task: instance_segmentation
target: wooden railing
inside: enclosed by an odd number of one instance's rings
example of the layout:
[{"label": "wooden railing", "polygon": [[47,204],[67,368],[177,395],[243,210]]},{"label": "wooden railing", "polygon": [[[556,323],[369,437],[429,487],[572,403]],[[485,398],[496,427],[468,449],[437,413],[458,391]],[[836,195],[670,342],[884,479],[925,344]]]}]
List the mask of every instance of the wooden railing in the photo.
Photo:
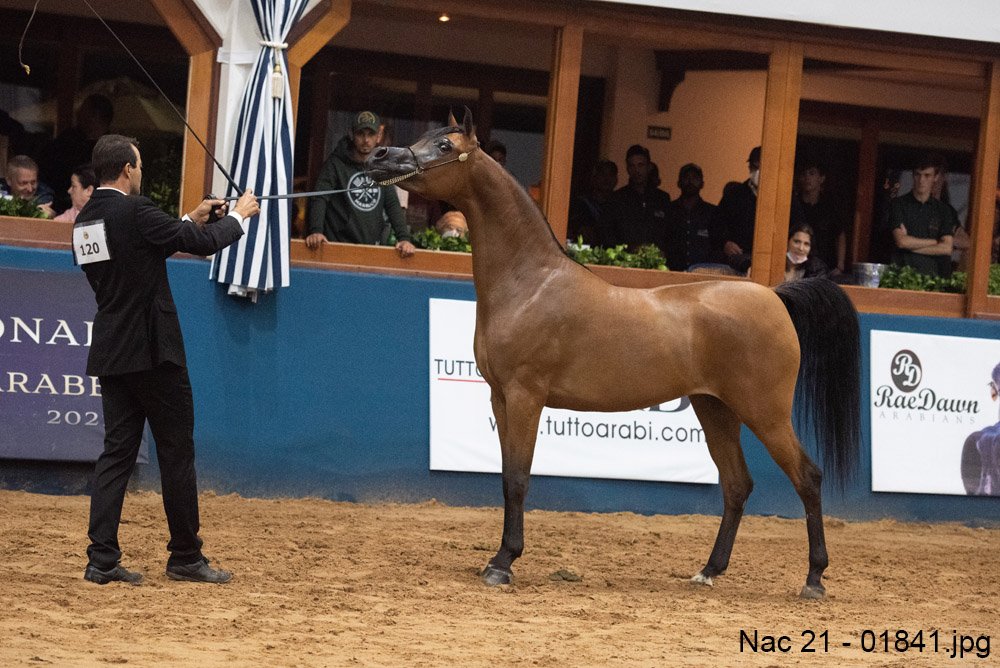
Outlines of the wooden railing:
[{"label": "wooden railing", "polygon": [[[290,246],[290,258],[292,266],[334,270],[464,280],[472,280],[472,259],[470,254],[441,251],[418,250],[411,258],[401,259],[394,248],[336,243],[327,243],[316,250],[310,250],[301,239],[292,239]],[[969,295],[923,292],[878,288],[868,288],[847,285],[845,290],[860,312],[959,318],[1000,319],[1000,297],[987,297],[985,309],[969,312]],[[49,220],[0,216],[0,245],[70,250],[71,224]],[[613,285],[644,288],[720,279],[738,281],[743,279],[711,275],[636,269],[608,266],[589,266],[593,272]]]}]

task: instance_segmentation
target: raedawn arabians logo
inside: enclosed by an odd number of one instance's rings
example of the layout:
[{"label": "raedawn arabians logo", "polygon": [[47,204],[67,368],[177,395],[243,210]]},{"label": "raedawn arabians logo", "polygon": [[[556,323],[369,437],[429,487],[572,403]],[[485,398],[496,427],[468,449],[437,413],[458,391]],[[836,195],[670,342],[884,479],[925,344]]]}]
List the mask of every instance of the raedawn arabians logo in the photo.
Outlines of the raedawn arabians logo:
[{"label": "raedawn arabians logo", "polygon": [[363,172],[358,172],[352,176],[348,184],[348,195],[353,206],[358,210],[367,212],[375,209],[379,203],[381,196],[381,189],[377,185],[374,180]]},{"label": "raedawn arabians logo", "polygon": [[963,423],[967,420],[971,423],[979,412],[979,401],[972,399],[959,399],[940,396],[929,383],[924,383],[924,370],[920,359],[914,351],[903,348],[892,356],[888,369],[892,384],[887,383],[877,387],[873,394],[873,408],[881,409],[877,417],[896,420],[898,419]]},{"label": "raedawn arabians logo", "polygon": [[892,360],[890,371],[893,383],[901,392],[910,393],[918,387],[922,379],[922,366],[918,356],[911,350],[901,350],[895,354]]}]

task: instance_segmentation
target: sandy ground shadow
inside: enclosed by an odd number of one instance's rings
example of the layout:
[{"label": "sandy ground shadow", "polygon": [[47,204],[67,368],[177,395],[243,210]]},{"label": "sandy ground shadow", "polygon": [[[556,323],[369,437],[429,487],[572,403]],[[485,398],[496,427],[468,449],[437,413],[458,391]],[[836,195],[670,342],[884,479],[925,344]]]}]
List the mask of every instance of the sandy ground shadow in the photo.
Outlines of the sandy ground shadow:
[{"label": "sandy ground shadow", "polygon": [[[986,662],[968,651],[962,660],[948,658],[956,632],[982,641],[1000,632],[1000,530],[950,525],[828,521],[829,567],[826,602],[801,601],[796,597],[806,574],[806,535],[803,521],[748,516],[740,532],[729,572],[711,589],[687,583],[709,553],[718,523],[717,517],[529,512],[526,518],[526,553],[516,564],[513,586],[487,589],[478,582],[477,572],[494,552],[500,536],[501,510],[446,507],[433,502],[419,505],[359,505],[316,500],[265,500],[207,494],[202,496],[202,531],[208,556],[237,575],[229,586],[176,583],[164,577],[166,531],[160,496],[147,492],[128,496],[121,534],[125,564],[147,574],[143,587],[114,584],[101,587],[83,581],[88,498],[0,491],[0,665],[5,666],[195,666],[495,666],[515,663],[542,666],[773,666],[980,665],[998,661],[993,646]],[[765,645],[764,635],[788,636],[788,653],[741,652],[741,631]],[[896,630],[923,631],[924,649],[896,650]],[[816,653],[802,652],[811,632]],[[863,651],[866,637],[877,650]],[[937,654],[929,639],[937,631]],[[888,630],[889,648],[879,636]]]}]

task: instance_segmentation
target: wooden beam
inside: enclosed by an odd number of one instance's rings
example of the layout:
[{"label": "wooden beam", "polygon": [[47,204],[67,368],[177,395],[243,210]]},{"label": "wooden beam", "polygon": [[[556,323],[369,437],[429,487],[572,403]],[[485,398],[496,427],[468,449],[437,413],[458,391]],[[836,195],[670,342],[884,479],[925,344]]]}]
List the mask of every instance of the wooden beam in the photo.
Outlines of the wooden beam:
[{"label": "wooden beam", "polygon": [[[189,55],[190,61],[187,91],[187,122],[193,132],[209,147],[214,147],[220,83],[220,70],[216,58],[216,50],[222,46],[222,39],[193,0],[149,0],[151,4]],[[210,158],[189,131],[185,130],[180,191],[180,213],[191,211],[210,190],[214,165]]]},{"label": "wooden beam", "polygon": [[881,69],[893,69],[952,75],[958,77],[982,77],[984,72],[982,63],[941,55],[918,55],[902,53],[897,49],[890,51],[878,51],[868,48],[858,48],[858,46],[837,46],[825,44],[806,44],[804,54],[805,58],[855,65],[869,66]]},{"label": "wooden beam", "polygon": [[324,0],[299,21],[288,36],[288,57],[290,66],[301,68],[308,62],[342,30],[350,20],[352,0]]},{"label": "wooden beam", "polygon": [[[216,122],[218,111],[218,93],[220,85],[220,69],[213,50],[192,55],[190,59],[187,100],[187,122],[208,147],[214,147]],[[184,134],[183,159],[180,194],[180,210],[182,214],[191,211],[211,189],[214,163],[186,128]]]},{"label": "wooden beam", "polygon": [[767,80],[762,137],[761,174],[756,213],[751,279],[766,286],[783,281],[785,252],[794,176],[794,162],[801,88],[803,55],[802,44],[784,42],[777,44],[770,57]]},{"label": "wooden beam", "polygon": [[583,29],[578,25],[570,24],[557,29],[554,40],[552,73],[550,78],[549,99],[546,119],[545,148],[542,173],[541,206],[557,239],[561,242],[566,239],[572,174],[573,157],[583,44]]},{"label": "wooden beam", "polygon": [[972,260],[968,275],[966,316],[987,310],[987,292],[994,225],[998,176],[998,166],[1000,162],[1000,61],[994,60],[987,67],[983,103],[970,206],[970,230]]},{"label": "wooden beam", "polygon": [[[850,258],[854,262],[868,261],[870,250],[873,226],[879,222],[874,220],[876,188],[880,188],[879,176],[876,172],[878,155],[879,123],[870,120],[863,128],[859,147],[858,172]],[[846,266],[844,271],[849,271],[851,266]]]},{"label": "wooden beam", "polygon": [[148,0],[189,55],[193,55],[207,51],[214,51],[222,46],[223,40],[193,0]]}]

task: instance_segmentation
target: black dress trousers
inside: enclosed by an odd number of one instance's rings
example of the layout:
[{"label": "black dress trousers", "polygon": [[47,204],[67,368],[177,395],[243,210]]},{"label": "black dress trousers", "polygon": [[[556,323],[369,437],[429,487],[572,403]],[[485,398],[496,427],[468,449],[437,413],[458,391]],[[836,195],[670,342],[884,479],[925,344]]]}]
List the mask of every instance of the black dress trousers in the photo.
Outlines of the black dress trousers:
[{"label": "black dress trousers", "polygon": [[190,564],[202,559],[194,453],[193,432],[194,421],[192,391],[186,368],[167,362],[149,370],[100,377],[106,434],[103,452],[96,465],[90,513],[88,558],[91,564],[103,570],[111,568],[121,559],[118,531],[126,489],[135,465],[145,422],[149,421],[160,469],[163,501],[170,534],[168,565]]}]

